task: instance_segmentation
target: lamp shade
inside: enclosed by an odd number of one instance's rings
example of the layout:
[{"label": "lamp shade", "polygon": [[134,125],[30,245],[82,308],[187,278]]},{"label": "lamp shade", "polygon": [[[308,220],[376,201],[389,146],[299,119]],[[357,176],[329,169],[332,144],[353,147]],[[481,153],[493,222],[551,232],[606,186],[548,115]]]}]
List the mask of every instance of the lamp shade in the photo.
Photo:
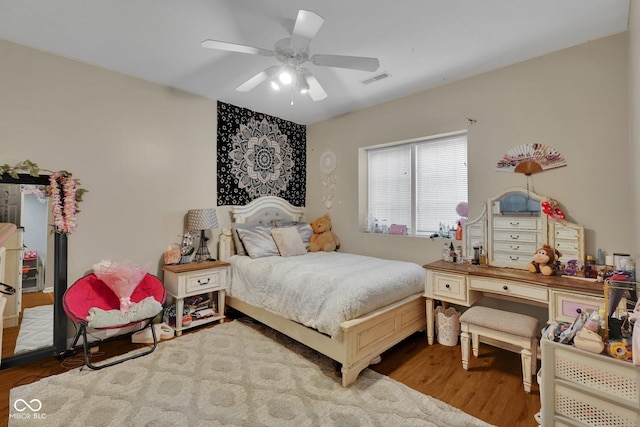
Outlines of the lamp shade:
[{"label": "lamp shade", "polygon": [[187,231],[200,230],[205,230],[215,228],[219,227],[218,226],[216,210],[212,208],[205,209],[197,209],[189,210],[187,216]]}]

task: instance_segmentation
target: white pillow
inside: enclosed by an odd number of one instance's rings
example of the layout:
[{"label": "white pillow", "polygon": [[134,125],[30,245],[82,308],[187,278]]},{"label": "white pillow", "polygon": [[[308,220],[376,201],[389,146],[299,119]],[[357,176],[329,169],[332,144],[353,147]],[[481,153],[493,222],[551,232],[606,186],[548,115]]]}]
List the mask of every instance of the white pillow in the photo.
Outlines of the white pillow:
[{"label": "white pillow", "polygon": [[285,257],[292,256],[303,255],[307,253],[307,251],[300,235],[296,227],[285,227],[283,228],[275,228],[271,230],[271,234],[275,242],[281,256]]}]

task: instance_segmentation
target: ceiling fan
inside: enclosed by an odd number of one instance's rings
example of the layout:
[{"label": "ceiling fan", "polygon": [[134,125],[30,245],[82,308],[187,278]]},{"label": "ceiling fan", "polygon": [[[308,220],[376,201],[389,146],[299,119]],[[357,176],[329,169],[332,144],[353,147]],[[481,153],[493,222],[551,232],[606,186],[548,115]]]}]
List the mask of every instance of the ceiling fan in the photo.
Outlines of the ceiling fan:
[{"label": "ceiling fan", "polygon": [[275,58],[282,64],[272,66],[260,72],[236,88],[237,91],[245,92],[251,90],[266,80],[270,80],[273,89],[279,89],[280,84],[288,85],[293,83],[300,93],[307,93],[315,101],[320,101],[328,97],[326,92],[308,68],[302,66],[308,62],[321,66],[342,68],[374,72],[380,67],[378,58],[320,54],[310,55],[309,44],[317,33],[324,22],[323,18],[314,12],[303,10],[299,10],[291,35],[276,42],[272,50],[214,40],[203,40],[200,45],[207,48],[250,54],[256,54]]}]

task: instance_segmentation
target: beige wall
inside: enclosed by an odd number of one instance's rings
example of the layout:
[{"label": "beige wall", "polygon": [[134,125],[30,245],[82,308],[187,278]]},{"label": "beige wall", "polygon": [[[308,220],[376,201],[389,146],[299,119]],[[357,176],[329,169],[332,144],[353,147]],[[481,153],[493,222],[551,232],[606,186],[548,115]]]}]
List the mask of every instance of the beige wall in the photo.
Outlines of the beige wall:
[{"label": "beige wall", "polygon": [[[309,126],[308,131],[308,220],[323,214],[318,157],[327,148],[338,153],[338,180],[332,216],[344,250],[424,263],[438,257],[441,243],[419,238],[362,234],[358,232],[357,151],[359,147],[469,128],[470,203],[473,216],[486,198],[503,189],[527,185],[523,175],[494,172],[497,161],[508,148],[538,141],[556,147],[566,158],[569,166],[532,176],[532,190],[560,201],[571,219],[587,227],[587,250],[636,251],[630,228],[635,220],[630,182],[628,131],[640,134],[628,121],[629,100],[627,94],[627,71],[639,67],[637,58],[627,63],[628,34],[620,34]],[[0,163],[12,164],[28,158],[46,169],[72,171],[89,191],[79,213],[79,229],[69,240],[69,278],[76,279],[102,258],[129,259],[141,263],[151,262],[157,273],[165,246],[178,241],[187,209],[215,206],[216,103],[210,100],[0,40]],[[229,224],[223,208],[218,210],[221,225]],[[467,118],[477,119],[477,124],[468,125]],[[209,245],[215,257],[215,244]]]},{"label": "beige wall", "polygon": [[640,214],[640,169],[637,165],[640,165],[640,3],[637,1],[632,1],[630,9],[629,32],[629,95],[630,100],[629,104],[630,130],[630,163],[629,167],[632,172],[632,181],[634,185],[631,187],[634,198],[632,207],[635,214],[633,215],[635,228],[633,253],[640,257]]},{"label": "beige wall", "polygon": [[157,274],[164,250],[169,244],[179,242],[187,209],[216,206],[215,160],[216,152],[216,102],[137,79],[0,40],[0,163],[14,164],[27,158],[52,171],[64,169],[73,173],[88,191],[78,216],[78,230],[69,237],[69,276],[70,284],[102,259],[129,260],[142,264],[151,262],[151,272]]},{"label": "beige wall", "polygon": [[[537,142],[550,145],[564,155],[569,166],[534,175],[530,179],[531,189],[540,194],[558,200],[570,219],[585,226],[587,253],[595,254],[599,247],[609,253],[634,250],[632,230],[635,216],[632,210],[631,174],[629,165],[627,57],[628,35],[624,33],[571,48],[400,99],[308,126],[308,171],[307,207],[310,218],[323,214],[318,159],[325,149],[336,151],[338,180],[334,206],[331,210],[335,232],[340,236],[344,251],[396,258],[422,263],[438,259],[442,242],[423,238],[367,234],[358,232],[357,152],[359,147],[468,129],[469,185],[470,212],[472,217],[478,214],[482,203],[493,194],[514,187],[527,187],[525,175],[495,172],[496,163],[506,151],[518,145]],[[476,119],[477,123],[469,125],[467,118]]]}]

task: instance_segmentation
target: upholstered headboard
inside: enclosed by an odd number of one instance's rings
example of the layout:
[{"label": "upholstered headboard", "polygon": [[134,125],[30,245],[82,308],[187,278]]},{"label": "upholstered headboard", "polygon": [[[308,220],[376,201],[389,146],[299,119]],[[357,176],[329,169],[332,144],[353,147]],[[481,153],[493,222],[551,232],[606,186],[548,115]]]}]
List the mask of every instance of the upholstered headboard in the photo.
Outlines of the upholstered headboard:
[{"label": "upholstered headboard", "polygon": [[[271,196],[265,196],[260,198],[255,199],[246,205],[233,207],[231,213],[233,222],[238,223],[258,223],[271,224],[274,220],[291,221],[300,221],[304,213],[304,207],[297,207],[292,205],[287,201],[279,197]],[[225,228],[220,236],[218,252],[219,259],[224,261],[234,254],[232,232],[232,230]]]}]

